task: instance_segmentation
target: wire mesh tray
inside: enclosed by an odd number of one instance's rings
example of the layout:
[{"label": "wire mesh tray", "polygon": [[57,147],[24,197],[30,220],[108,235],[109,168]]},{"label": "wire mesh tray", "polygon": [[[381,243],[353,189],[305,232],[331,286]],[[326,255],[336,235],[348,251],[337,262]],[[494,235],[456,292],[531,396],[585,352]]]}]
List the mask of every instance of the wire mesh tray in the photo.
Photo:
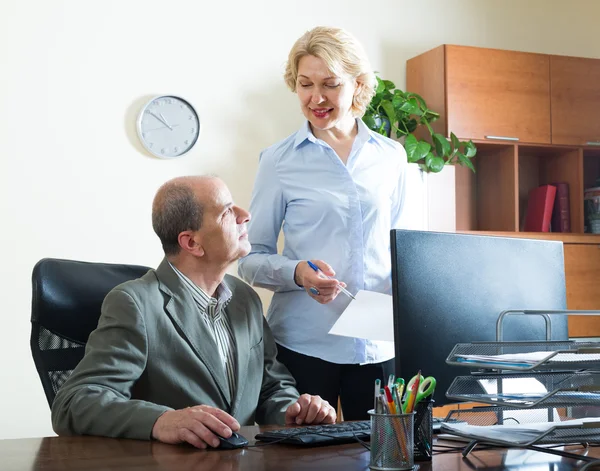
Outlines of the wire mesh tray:
[{"label": "wire mesh tray", "polygon": [[507,446],[523,446],[548,444],[600,442],[600,405],[594,406],[580,406],[559,405],[551,407],[522,410],[516,410],[512,408],[490,406],[451,411],[446,418],[441,427],[442,432],[464,437],[483,443],[489,443]]},{"label": "wire mesh tray", "polygon": [[446,359],[446,364],[482,370],[493,371],[511,370],[516,371],[551,370],[570,370],[593,369],[600,371],[600,342],[548,341],[520,342],[484,342],[462,343],[457,344]]},{"label": "wire mesh tray", "polygon": [[473,375],[456,377],[450,386],[446,394],[449,399],[464,401],[469,401],[523,409],[535,407],[540,405],[557,407],[567,405],[573,406],[580,405],[600,405],[600,372],[586,372],[560,372],[520,373],[497,375]]}]

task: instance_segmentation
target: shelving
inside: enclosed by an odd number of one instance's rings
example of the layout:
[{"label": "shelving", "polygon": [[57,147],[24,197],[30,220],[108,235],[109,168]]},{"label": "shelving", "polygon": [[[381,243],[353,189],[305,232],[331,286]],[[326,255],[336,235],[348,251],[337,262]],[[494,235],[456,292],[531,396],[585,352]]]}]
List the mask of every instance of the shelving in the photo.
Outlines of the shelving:
[{"label": "shelving", "polygon": [[600,144],[600,60],[451,45],[442,45],[407,61],[407,90],[421,94],[430,107],[440,113],[440,119],[434,123],[434,130],[448,136],[452,130],[460,139],[473,139],[479,150],[474,162],[476,175],[461,166],[456,169],[456,228],[465,231],[520,231],[525,213],[528,191],[538,185],[564,181],[569,183],[572,233],[584,233],[583,204],[583,190],[593,186],[600,175],[600,148],[592,144]]},{"label": "shelving", "polygon": [[579,198],[575,195],[583,195],[584,189],[593,185],[600,174],[600,149],[593,147],[580,147],[547,145],[520,143],[505,143],[482,141],[475,141],[479,152],[474,159],[475,173],[463,167],[456,167],[456,205],[457,231],[508,231],[519,232],[522,226],[527,204],[528,191],[540,185],[566,181],[569,185],[570,197],[571,226],[573,233],[584,233],[583,196]]}]

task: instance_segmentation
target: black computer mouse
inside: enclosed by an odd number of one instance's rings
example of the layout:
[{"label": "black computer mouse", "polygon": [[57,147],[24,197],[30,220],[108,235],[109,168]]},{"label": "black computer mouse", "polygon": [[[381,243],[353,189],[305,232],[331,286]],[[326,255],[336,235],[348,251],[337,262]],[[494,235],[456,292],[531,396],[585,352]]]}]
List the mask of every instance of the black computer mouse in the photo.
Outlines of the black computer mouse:
[{"label": "black computer mouse", "polygon": [[229,438],[225,438],[217,435],[220,441],[219,449],[234,449],[243,447],[248,445],[248,440],[240,434],[233,432]]}]

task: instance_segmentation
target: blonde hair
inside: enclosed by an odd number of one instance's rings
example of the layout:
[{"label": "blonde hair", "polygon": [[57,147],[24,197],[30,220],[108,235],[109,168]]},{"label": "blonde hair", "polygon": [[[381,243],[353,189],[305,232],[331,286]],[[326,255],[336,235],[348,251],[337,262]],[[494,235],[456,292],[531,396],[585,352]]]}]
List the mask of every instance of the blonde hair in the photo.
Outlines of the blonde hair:
[{"label": "blonde hair", "polygon": [[305,33],[297,40],[289,53],[284,75],[284,79],[291,91],[296,92],[299,62],[302,57],[309,55],[322,59],[327,65],[330,71],[339,77],[348,76],[357,81],[358,93],[354,96],[351,110],[353,116],[361,118],[375,93],[377,82],[363,47],[352,35],[343,29],[330,27],[319,26]]}]

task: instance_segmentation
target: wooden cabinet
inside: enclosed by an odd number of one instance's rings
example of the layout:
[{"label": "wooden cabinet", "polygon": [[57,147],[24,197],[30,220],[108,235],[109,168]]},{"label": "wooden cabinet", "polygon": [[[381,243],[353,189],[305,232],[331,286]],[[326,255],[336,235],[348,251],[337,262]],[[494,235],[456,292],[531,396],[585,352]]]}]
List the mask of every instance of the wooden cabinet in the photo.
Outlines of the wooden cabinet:
[{"label": "wooden cabinet", "polygon": [[600,60],[561,56],[550,56],[551,109],[552,139],[552,144],[583,145],[588,145],[600,144]]},{"label": "wooden cabinet", "polygon": [[436,130],[446,135],[451,131],[460,138],[502,140],[515,140],[527,142],[551,143],[549,55],[460,46],[444,45],[407,61],[407,90],[421,94],[431,108],[442,114]]},{"label": "wooden cabinet", "polygon": [[519,231],[524,221],[529,191],[539,185],[563,182],[569,183],[571,223],[573,233],[584,233],[583,189],[595,186],[600,174],[600,148],[593,145],[596,140],[600,145],[600,59],[587,59],[470,47],[443,45],[407,61],[407,90],[422,95],[432,110],[440,112],[440,119],[432,124],[436,131],[448,136],[451,131],[463,139],[473,139],[479,151],[474,161],[475,175],[463,167],[456,168],[456,230]]}]

